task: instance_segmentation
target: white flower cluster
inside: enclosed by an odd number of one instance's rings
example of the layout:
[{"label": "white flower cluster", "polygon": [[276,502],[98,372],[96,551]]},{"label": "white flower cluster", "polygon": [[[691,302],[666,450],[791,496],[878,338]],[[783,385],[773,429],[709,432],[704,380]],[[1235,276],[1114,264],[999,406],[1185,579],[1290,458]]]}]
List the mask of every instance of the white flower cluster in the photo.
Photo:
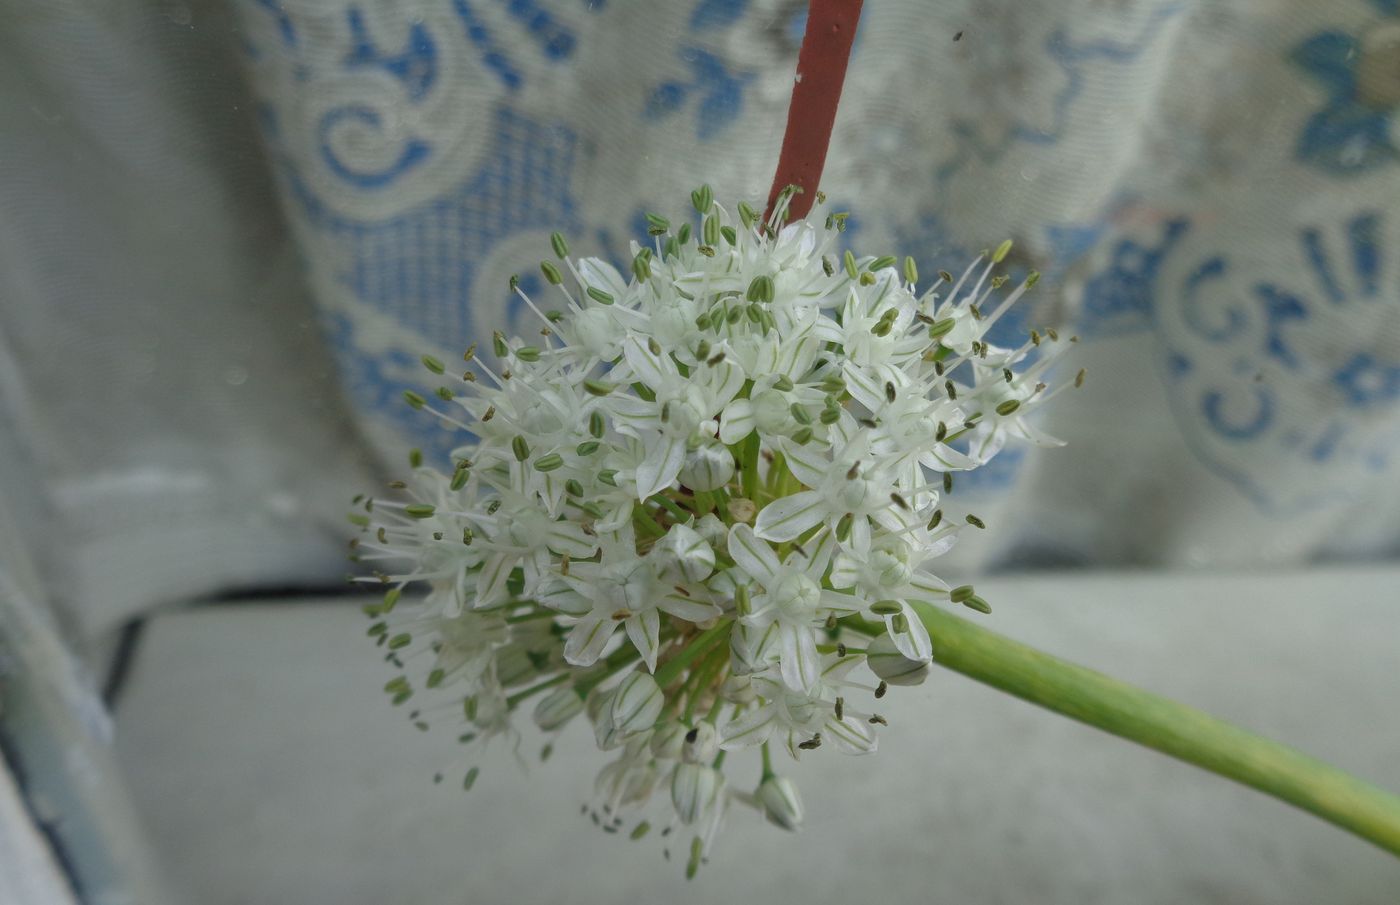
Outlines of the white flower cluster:
[{"label": "white flower cluster", "polygon": [[[541,271],[558,292],[557,308],[520,295],[541,320],[540,340],[493,338],[494,362],[467,350],[468,370],[431,401],[410,391],[408,401],[469,433],[448,474],[415,462],[398,502],[359,499],[354,559],[391,561],[384,601],[370,606],[371,633],[400,667],[416,652],[433,660],[424,678],[402,673],[385,687],[398,704],[429,688],[460,698],[471,737],[510,731],[511,714],[530,700],[536,724],[548,732],[585,713],[601,749],[620,752],[598,777],[596,819],[616,833],[628,808],[640,808],[662,787],[673,806],[666,822],[692,828],[692,872],[732,802],[750,803],[777,825],[795,829],[803,813],[794,785],[773,772],[771,744],[798,754],[827,745],[849,754],[872,753],[882,718],[857,702],[924,679],[935,648],[915,608],[949,601],[986,611],[971,587],[951,588],[925,569],[977,517],[951,517],[939,504],[955,473],[983,465],[1011,437],[1051,444],[1028,420],[1051,395],[1041,380],[1058,355],[1052,330],[1010,350],[989,345],[985,333],[1036,279],[1034,274],[995,303],[1008,242],[955,279],[945,272],[921,288],[913,263],[837,252],[845,216],[815,214],[780,229],[790,192],[767,223],[744,203],[732,217],[704,187],[691,194],[697,216],[678,227],[651,216],[652,246],[633,245],[630,275],[594,258],[572,260],[560,235]],[[730,789],[721,768],[728,751],[762,748],[762,780],[752,792]],[[412,581],[426,584],[426,597],[399,597]],[[447,373],[441,361],[424,358],[431,372]]]}]

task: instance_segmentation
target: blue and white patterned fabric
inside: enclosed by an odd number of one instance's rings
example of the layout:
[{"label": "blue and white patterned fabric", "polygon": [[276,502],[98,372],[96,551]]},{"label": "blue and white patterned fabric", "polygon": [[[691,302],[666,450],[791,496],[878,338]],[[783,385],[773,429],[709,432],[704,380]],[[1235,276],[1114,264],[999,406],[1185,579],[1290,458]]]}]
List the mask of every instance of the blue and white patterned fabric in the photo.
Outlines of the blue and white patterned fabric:
[{"label": "blue and white patterned fabric", "polygon": [[[1080,331],[1091,386],[1059,407],[1046,427],[1072,441],[1067,451],[1013,451],[956,490],[1003,525],[995,561],[1226,564],[1396,552],[1400,534],[1400,168],[1394,131],[1400,95],[1400,11],[1395,0],[1238,5],[1178,0],[965,0],[936,4],[884,1],[866,4],[823,187],[852,214],[848,240],[864,251],[914,255],[923,271],[959,268],[979,250],[1011,236],[1014,270],[1046,273],[1036,299],[1003,327],[1007,336],[1044,323]],[[400,403],[402,388],[423,384],[418,354],[452,355],[493,329],[533,330],[506,290],[508,275],[519,272],[527,291],[555,227],[581,252],[617,256],[643,230],[643,210],[679,215],[689,187],[709,181],[720,198],[763,198],[776,160],[806,4],[792,0],[690,0],[668,3],[568,0],[238,0],[246,57],[271,158],[348,389],[370,439],[387,455],[416,444],[441,458],[452,436]],[[988,550],[967,550],[963,562],[987,564]]]}]

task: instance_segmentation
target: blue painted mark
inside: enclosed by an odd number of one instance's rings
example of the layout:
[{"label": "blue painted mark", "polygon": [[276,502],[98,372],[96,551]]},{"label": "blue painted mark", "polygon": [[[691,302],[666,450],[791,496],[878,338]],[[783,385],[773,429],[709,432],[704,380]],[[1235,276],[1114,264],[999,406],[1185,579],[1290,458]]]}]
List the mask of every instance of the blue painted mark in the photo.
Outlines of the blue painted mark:
[{"label": "blue painted mark", "polygon": [[500,48],[487,26],[468,0],[452,0],[454,10],[462,22],[469,40],[481,51],[483,64],[499,78],[506,88],[513,91],[519,88],[523,82],[523,76],[518,68],[511,62]]},{"label": "blue painted mark", "polygon": [[330,170],[343,181],[362,189],[374,189],[383,188],[427,159],[430,153],[427,143],[415,138],[406,141],[398,156],[391,162],[379,169],[357,168],[342,160],[334,147],[334,132],[346,124],[356,123],[378,129],[383,124],[378,110],[363,106],[347,106],[327,111],[322,117],[317,130],[320,156]]},{"label": "blue painted mark", "polygon": [[1016,443],[1010,443],[984,465],[970,471],[954,473],[953,496],[993,494],[1006,489],[1014,484],[1027,460],[1027,447]]},{"label": "blue painted mark", "polygon": [[1379,217],[1374,214],[1365,214],[1355,218],[1348,226],[1347,235],[1351,246],[1354,271],[1359,280],[1362,293],[1368,296],[1375,296],[1378,290],[1380,259],[1378,234],[1379,230]]},{"label": "blue painted mark", "polygon": [[535,0],[499,0],[504,4],[509,15],[525,26],[548,59],[556,61],[568,58],[575,50],[577,41],[573,32],[564,26]]},{"label": "blue painted mark", "polygon": [[1264,307],[1266,331],[1265,347],[1269,355],[1290,369],[1298,370],[1303,366],[1298,356],[1284,340],[1284,325],[1291,321],[1307,321],[1309,311],[1299,298],[1267,283],[1259,283],[1253,288]]},{"label": "blue painted mark", "polygon": [[1193,330],[1203,337],[1214,342],[1222,342],[1236,335],[1244,328],[1244,314],[1236,308],[1225,308],[1226,322],[1218,327],[1208,323],[1206,309],[1202,300],[1202,287],[1224,277],[1228,269],[1227,261],[1222,256],[1214,256],[1204,261],[1186,277],[1181,293],[1184,318]]},{"label": "blue painted mark", "polygon": [[[1291,55],[1291,61],[1318,82],[1326,93],[1322,107],[1306,120],[1296,141],[1295,155],[1298,160],[1336,176],[1353,176],[1396,161],[1400,151],[1391,135],[1392,118],[1398,108],[1395,103],[1380,104],[1359,95],[1358,72],[1365,52],[1356,36],[1342,31],[1323,31],[1314,34],[1295,47]],[[1397,16],[1397,0],[1372,0],[1383,15]]]},{"label": "blue painted mark", "polygon": [[1329,258],[1323,245],[1320,229],[1308,227],[1299,232],[1305,256],[1316,274],[1325,294],[1332,303],[1339,304],[1343,302],[1345,297],[1332,271]]},{"label": "blue painted mark", "polygon": [[1085,280],[1082,299],[1080,332],[1087,337],[1097,337],[1124,333],[1151,327],[1153,288],[1163,259],[1190,227],[1187,221],[1178,219],[1167,222],[1157,243],[1147,244],[1126,238],[1118,240],[1112,250],[1108,266]]},{"label": "blue painted mark", "polygon": [[749,0],[701,0],[692,11],[689,24],[691,29],[697,31],[727,27],[738,22],[749,7]]},{"label": "blue painted mark", "polygon": [[1400,401],[1400,365],[1383,363],[1368,352],[1359,352],[1333,374],[1333,382],[1343,393],[1352,406],[1358,408],[1368,408]]},{"label": "blue painted mark", "polygon": [[1225,394],[1218,390],[1208,390],[1201,396],[1202,412],[1206,421],[1215,432],[1228,439],[1239,441],[1248,440],[1259,436],[1268,429],[1274,419],[1274,403],[1271,394],[1257,387],[1254,393],[1256,403],[1253,414],[1239,421],[1231,421],[1224,413]]},{"label": "blue painted mark", "polygon": [[255,0],[256,4],[274,17],[280,36],[287,46],[295,47],[298,43],[298,36],[294,25],[290,17],[286,12],[280,0]]},{"label": "blue painted mark", "polygon": [[426,27],[421,23],[413,24],[410,28],[406,45],[399,53],[389,54],[380,50],[369,33],[362,10],[358,7],[350,7],[347,11],[347,21],[353,43],[345,61],[348,67],[377,67],[386,71],[403,83],[410,102],[419,102],[430,92],[437,77],[437,49]]},{"label": "blue painted mark", "polygon": [[695,98],[699,98],[695,108],[697,139],[707,142],[725,131],[742,113],[744,89],[754,77],[754,73],[731,71],[717,55],[698,47],[683,47],[680,56],[692,72],[690,80],[666,80],[650,92],[642,112],[643,118],[654,121],[664,119],[678,112]]}]

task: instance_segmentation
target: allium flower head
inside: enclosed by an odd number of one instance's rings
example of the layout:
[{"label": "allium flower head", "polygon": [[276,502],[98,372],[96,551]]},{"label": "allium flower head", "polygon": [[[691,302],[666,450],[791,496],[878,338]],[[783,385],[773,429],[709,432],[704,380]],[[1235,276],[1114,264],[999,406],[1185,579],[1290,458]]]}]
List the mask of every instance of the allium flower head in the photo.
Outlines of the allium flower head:
[{"label": "allium flower head", "polygon": [[[854,755],[874,752],[883,718],[870,709],[888,686],[923,681],[937,646],[910,605],[960,603],[985,612],[987,605],[967,586],[950,589],[928,566],[979,518],[944,505],[955,473],[981,467],[1010,439],[1057,445],[1034,426],[1034,412],[1050,398],[1043,379],[1062,350],[1052,330],[1012,349],[991,346],[985,332],[1037,280],[1034,274],[1003,297],[1005,244],[955,277],[943,272],[922,286],[911,259],[859,257],[840,246],[845,216],[820,212],[781,228],[786,202],[765,223],[743,202],[731,215],[704,187],[692,194],[695,213],[677,226],[652,215],[649,245],[632,244],[628,274],[599,259],[570,259],[563,236],[554,235],[555,258],[540,265],[552,296],[522,299],[540,320],[537,338],[493,336],[490,356],[467,350],[465,371],[428,400],[410,391],[409,404],[463,429],[463,442],[445,471],[415,458],[394,500],[364,500],[353,555],[393,570],[362,579],[386,585],[384,601],[370,605],[371,634],[403,671],[385,687],[396,705],[422,694],[452,695],[468,725],[463,738],[516,733],[511,718],[527,705],[541,729],[552,733],[580,714],[592,723],[600,748],[619,753],[598,775],[595,821],[616,833],[633,812],[660,811],[629,829],[636,839],[658,822],[689,828],[691,873],[709,849],[731,804],[749,805],[777,826],[796,830],[804,813],[793,779],[772,769],[773,742],[794,758],[826,747]],[[757,748],[762,756],[761,784],[750,792],[730,787],[723,769],[727,755]],[[448,380],[447,365],[427,356],[425,367]],[[401,594],[410,583],[426,588],[423,596]]]}]

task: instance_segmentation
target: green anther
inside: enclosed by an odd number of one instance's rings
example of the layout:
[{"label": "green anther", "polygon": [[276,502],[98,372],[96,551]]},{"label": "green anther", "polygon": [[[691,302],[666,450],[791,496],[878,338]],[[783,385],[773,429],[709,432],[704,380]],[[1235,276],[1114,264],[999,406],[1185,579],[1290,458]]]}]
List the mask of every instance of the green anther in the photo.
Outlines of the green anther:
[{"label": "green anther", "polygon": [[794,384],[790,378],[785,375],[779,375],[772,388],[781,392],[789,392],[794,388]]},{"label": "green anther", "polygon": [[893,330],[893,321],[881,320],[876,323],[871,329],[872,334],[879,337],[885,337]]},{"label": "green anther", "polygon": [[600,397],[606,396],[610,394],[615,387],[611,384],[591,378],[584,380],[583,385],[584,389],[592,395]]},{"label": "green anther", "polygon": [[897,259],[893,256],[886,255],[877,258],[868,265],[868,270],[875,271],[891,267],[895,264]]},{"label": "green anther", "polygon": [[692,228],[690,223],[683,223],[676,233],[676,238],[679,245],[683,245],[687,243],[691,237],[692,233]]},{"label": "green anther", "polygon": [[828,256],[823,256],[821,260],[822,266],[825,276],[830,277],[834,275],[835,266]]},{"label": "green anther", "polygon": [[747,305],[744,310],[749,320],[756,324],[761,323],[763,319],[763,310],[758,303],[754,302]]},{"label": "green anther", "polygon": [[470,470],[462,469],[454,472],[449,485],[450,489],[454,491],[461,490],[467,482],[470,476]]},{"label": "green anther", "polygon": [[719,229],[721,234],[729,245],[733,246],[737,245],[737,232],[733,226],[723,226]]},{"label": "green anther", "polygon": [[893,615],[902,612],[902,606],[898,601],[892,600],[882,600],[875,603],[870,607],[870,611],[877,616]]},{"label": "green anther", "polygon": [[697,360],[703,360],[709,356],[711,349],[710,343],[706,339],[701,339],[694,351],[694,355]]},{"label": "green anther", "polygon": [[[596,503],[589,502],[580,505],[579,508],[594,519],[600,519],[604,517],[605,513]],[[614,482],[613,486],[616,486]]]},{"label": "green anther", "polygon": [[366,515],[355,513],[347,514],[348,521],[353,524],[366,529],[370,524],[370,520]]},{"label": "green anther", "polygon": [[434,391],[436,396],[445,401],[450,401],[455,398],[455,394],[448,388],[444,386],[440,386]]},{"label": "green anther", "polygon": [[676,238],[673,236],[668,238],[663,245],[662,254],[663,258],[673,258],[677,256],[679,251],[679,244]]},{"label": "green anther", "polygon": [[1028,289],[1034,287],[1038,282],[1041,276],[1041,274],[1037,271],[1032,271],[1026,278],[1024,286]]},{"label": "green anther", "polygon": [[695,320],[696,329],[703,331],[710,329],[711,323],[711,319],[708,311],[697,316]]},{"label": "green anther", "polygon": [[938,527],[943,518],[943,513],[941,509],[937,509],[926,526],[926,530],[932,531]]},{"label": "green anther", "polygon": [[646,255],[640,254],[633,259],[632,268],[634,275],[639,282],[643,282],[649,278],[651,274],[649,262]]},{"label": "green anther", "polygon": [[908,621],[906,616],[902,613],[894,616],[891,621],[891,629],[897,633],[904,633],[908,631]]},{"label": "green anther", "polygon": [[427,688],[435,688],[441,685],[445,677],[445,670],[438,668],[434,668],[429,674],[426,679],[425,684]]},{"label": "green anther", "polygon": [[942,481],[944,492],[949,493],[952,491],[954,483],[951,472],[946,472],[943,476]]},{"label": "green anther", "polygon": [[812,440],[814,433],[811,427],[804,427],[792,435],[792,440],[799,445],[805,445]]},{"label": "green anther", "polygon": [[541,472],[550,472],[559,468],[564,464],[563,458],[557,453],[550,453],[535,460],[534,467]]},{"label": "green anther", "polygon": [[1009,277],[1005,275],[997,275],[992,278],[990,282],[991,288],[995,290],[999,289],[1006,284],[1009,279]]},{"label": "green anther", "polygon": [[691,194],[692,203],[698,213],[702,214],[706,214],[714,203],[713,191],[708,184],[702,184],[698,189],[694,190]]},{"label": "green anther", "polygon": [[590,414],[589,421],[589,432],[592,437],[601,439],[603,437],[606,429],[606,421],[601,412],[596,411]]},{"label": "green anther", "polygon": [[650,829],[650,823],[644,820],[637,825],[629,834],[629,838],[634,841],[639,840],[646,836]]},{"label": "green anther", "polygon": [[965,518],[967,524],[980,529],[985,529],[986,526],[984,521],[978,517],[972,514],[968,514]]},{"label": "green anther", "polygon": [[838,522],[836,530],[836,537],[838,541],[845,542],[849,537],[853,526],[854,516],[852,513],[845,513]]},{"label": "green anther", "polygon": [[793,403],[790,407],[790,412],[792,416],[799,424],[808,425],[812,424],[812,417],[805,407],[798,403]]},{"label": "green anther", "polygon": [[748,288],[746,295],[747,300],[751,302],[765,302],[772,301],[774,292],[772,278],[766,275],[759,275],[752,280]]},{"label": "green anther", "polygon": [[1004,416],[1008,416],[1019,410],[1021,403],[1017,400],[1013,399],[1001,402],[996,406],[995,410],[998,415]]},{"label": "green anther", "polygon": [[859,283],[863,286],[868,286],[872,285],[876,282],[876,278],[874,274],[868,271],[866,271],[859,274]]},{"label": "green anther", "polygon": [[504,334],[499,331],[494,331],[492,340],[493,350],[497,357],[506,357],[509,352],[509,348],[505,338]]},{"label": "green anther", "polygon": [[530,452],[528,444],[523,436],[518,435],[513,438],[511,443],[513,454],[517,460],[522,462],[529,458]]},{"label": "green anther", "polygon": [[547,261],[542,261],[540,267],[543,274],[548,282],[552,285],[558,285],[562,284],[563,278],[561,273],[557,267],[551,262]]},{"label": "green anther", "polygon": [[705,244],[711,246],[718,244],[720,235],[720,225],[717,215],[711,214],[704,219],[702,226],[702,238]]},{"label": "green anther", "polygon": [[403,395],[408,404],[416,410],[421,409],[426,405],[426,400],[418,393],[410,390],[406,390]]},{"label": "green anther", "polygon": [[819,415],[820,422],[824,425],[831,425],[836,423],[840,418],[841,412],[841,408],[825,408]]},{"label": "green anther", "polygon": [[613,487],[617,487],[616,480],[617,471],[612,469],[606,469],[599,472],[597,477],[599,482]]},{"label": "green anther", "polygon": [[912,257],[906,256],[903,263],[903,273],[907,283],[914,284],[918,282],[918,272],[916,263]]},{"label": "green anther", "polygon": [[950,600],[954,603],[963,603],[975,595],[975,588],[971,585],[964,585],[953,588],[950,594]]},{"label": "green anther", "polygon": [[409,452],[408,457],[410,466],[415,469],[421,467],[423,462],[423,456],[421,450],[417,448],[412,448]]},{"label": "green anther", "polygon": [[993,254],[991,259],[993,263],[1000,263],[1004,261],[1012,247],[1012,241],[1008,239],[1002,242],[997,248]]},{"label": "green anther", "polygon": [[653,355],[660,356],[662,355],[663,351],[662,347],[657,339],[653,336],[649,336],[647,339],[647,345],[648,349]]},{"label": "green anther", "polygon": [[515,354],[518,359],[528,362],[536,362],[540,359],[541,350],[535,346],[523,346],[515,349]]},{"label": "green anther", "polygon": [[693,839],[689,858],[686,869],[686,876],[687,880],[693,879],[698,870],[703,854],[703,842],[698,836]]},{"label": "green anther", "polygon": [[366,634],[369,637],[378,637],[387,633],[388,627],[386,623],[382,622],[376,622],[367,629]]},{"label": "green anther", "polygon": [[599,441],[595,440],[588,440],[578,444],[575,451],[578,456],[585,457],[593,455],[600,447]]},{"label": "green anther", "polygon": [[463,791],[470,791],[474,784],[479,774],[479,767],[474,766],[468,770],[464,777],[463,786]]},{"label": "green anther", "polygon": [[610,305],[614,304],[615,299],[610,293],[592,286],[588,286],[585,291],[590,298],[602,305]]},{"label": "green anther", "polygon": [[520,278],[518,274],[512,274],[510,277],[508,282],[510,291],[513,293],[519,293],[519,286]]},{"label": "green anther", "polygon": [[1074,388],[1079,388],[1083,386],[1087,373],[1086,369],[1081,368],[1077,373],[1073,382]]},{"label": "green anther", "polygon": [[430,504],[414,503],[404,507],[403,512],[410,517],[420,519],[424,519],[432,517],[435,513],[435,507]]},{"label": "green anther", "polygon": [[736,585],[734,593],[736,608],[736,612],[741,616],[745,616],[750,614],[751,610],[750,600],[747,587],[743,585]]},{"label": "green anther", "polygon": [[855,257],[852,251],[846,250],[843,255],[843,266],[848,277],[852,279],[856,279],[857,273]]},{"label": "green anther", "polygon": [[412,688],[409,680],[404,676],[397,676],[384,684],[383,691],[387,693],[393,693]]},{"label": "green anther", "polygon": [[424,367],[434,374],[441,375],[445,372],[445,366],[441,361],[430,355],[423,355],[420,360]]},{"label": "green anther", "polygon": [[650,229],[655,229],[659,230],[663,233],[670,229],[670,224],[669,220],[653,213],[647,213],[644,215]]},{"label": "green anther", "polygon": [[739,214],[741,221],[746,228],[752,229],[756,221],[758,216],[754,209],[746,201],[740,201],[737,206],[737,210]]},{"label": "green anther", "polygon": [[846,383],[843,377],[839,374],[830,374],[822,380],[818,387],[824,392],[830,394],[839,395],[845,392],[846,388]]},{"label": "green anther", "polygon": [[979,596],[973,595],[963,601],[963,605],[969,608],[984,614],[989,614],[993,611],[989,603]]},{"label": "green anther", "polygon": [[568,247],[564,237],[560,232],[554,231],[551,235],[550,239],[553,250],[557,257],[561,259],[567,258],[568,254]]},{"label": "green anther", "polygon": [[576,479],[570,479],[565,482],[565,489],[567,494],[574,497],[582,496],[584,489],[581,483]]},{"label": "green anther", "polygon": [[388,613],[392,611],[397,603],[401,595],[401,589],[397,588],[393,588],[386,592],[381,607],[381,613]]},{"label": "green anther", "polygon": [[412,636],[408,633],[401,633],[390,638],[387,644],[387,648],[392,651],[401,649],[409,645],[412,641]]}]

